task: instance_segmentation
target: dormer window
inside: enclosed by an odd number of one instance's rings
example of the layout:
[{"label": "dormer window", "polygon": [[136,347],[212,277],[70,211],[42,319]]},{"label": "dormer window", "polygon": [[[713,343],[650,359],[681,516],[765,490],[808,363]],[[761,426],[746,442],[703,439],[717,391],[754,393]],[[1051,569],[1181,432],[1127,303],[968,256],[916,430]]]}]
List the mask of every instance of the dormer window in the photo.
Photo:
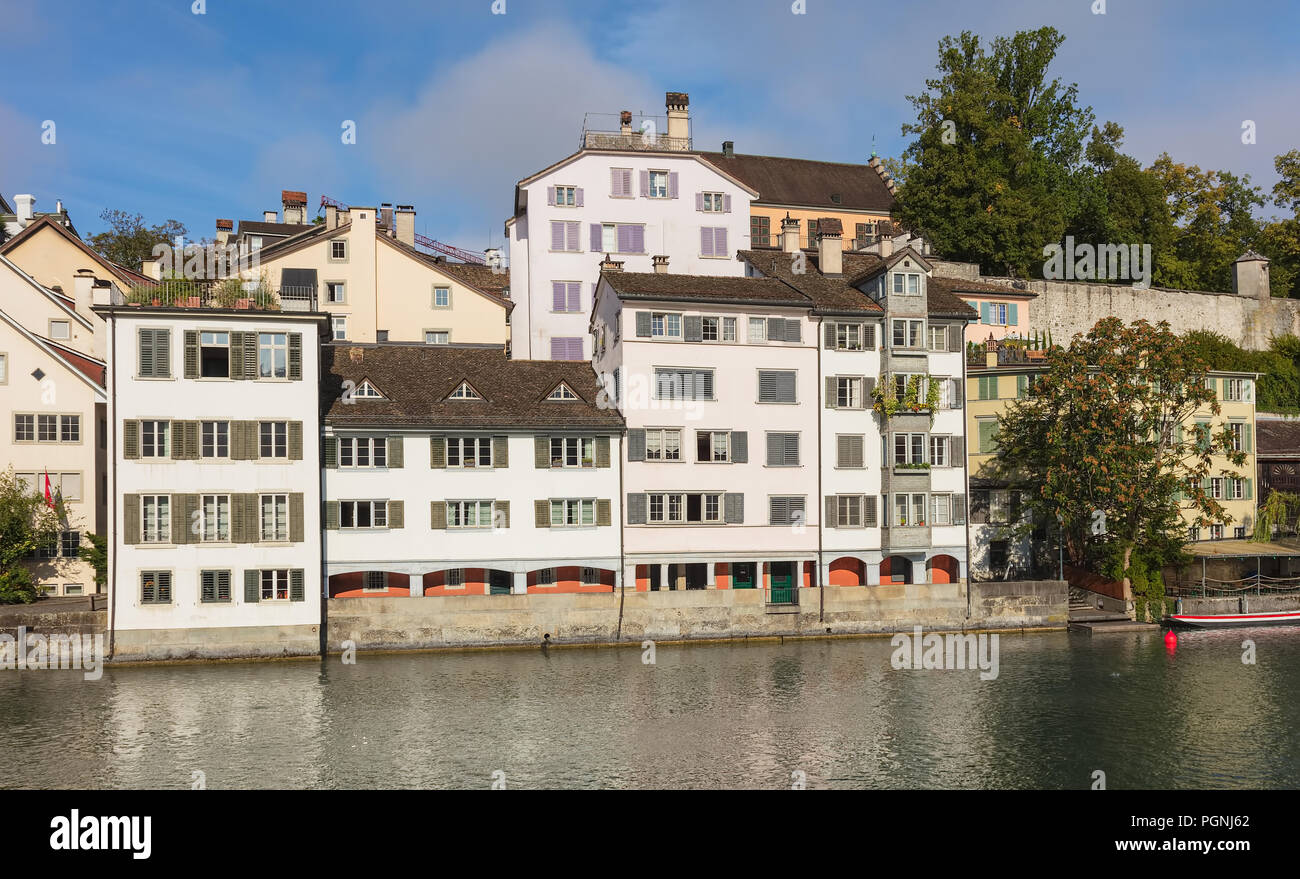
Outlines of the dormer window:
[{"label": "dormer window", "polygon": [[565,383],[561,383],[548,395],[547,400],[556,401],[575,401],[580,399]]},{"label": "dormer window", "polygon": [[913,273],[895,272],[893,275],[893,293],[896,295],[920,295],[920,273]]},{"label": "dormer window", "polygon": [[384,399],[384,397],[368,380],[364,380],[354,393],[354,397],[373,399]]},{"label": "dormer window", "polygon": [[449,395],[449,399],[458,400],[482,400],[481,395],[476,391],[472,387],[467,381],[464,381]]}]

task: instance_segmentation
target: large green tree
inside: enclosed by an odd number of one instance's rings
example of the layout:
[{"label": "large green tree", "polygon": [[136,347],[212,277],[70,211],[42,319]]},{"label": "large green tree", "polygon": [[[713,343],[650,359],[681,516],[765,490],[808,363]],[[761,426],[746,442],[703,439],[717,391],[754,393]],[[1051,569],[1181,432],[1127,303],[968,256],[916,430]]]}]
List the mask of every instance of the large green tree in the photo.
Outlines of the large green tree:
[{"label": "large green tree", "polygon": [[0,604],[13,603],[29,603],[37,597],[36,585],[33,576],[23,562],[39,548],[57,539],[60,529],[57,511],[49,507],[42,496],[32,491],[29,482],[18,477],[11,467],[0,474]]},{"label": "large green tree", "polygon": [[1087,335],[1076,336],[1068,348],[1057,347],[1048,352],[1047,367],[1024,400],[1012,404],[999,419],[998,454],[992,473],[1021,491],[1037,521],[1059,518],[1071,562],[1082,566],[1113,554],[1130,590],[1134,550],[1159,538],[1180,546],[1183,505],[1190,504],[1202,524],[1229,521],[1225,510],[1201,485],[1211,475],[1215,456],[1223,456],[1235,467],[1244,467],[1245,454],[1232,451],[1232,438],[1227,426],[1217,433],[1193,424],[1189,417],[1198,412],[1220,413],[1216,395],[1206,385],[1207,362],[1163,323],[1154,326],[1142,320],[1129,325],[1114,317],[1101,320]]},{"label": "large green tree", "polygon": [[107,231],[91,236],[88,240],[89,245],[107,259],[133,270],[140,271],[143,260],[152,258],[155,245],[160,244],[173,245],[177,236],[187,236],[187,228],[178,220],[168,220],[158,225],[146,226],[142,215],[119,210],[104,210],[99,217],[110,227]]}]

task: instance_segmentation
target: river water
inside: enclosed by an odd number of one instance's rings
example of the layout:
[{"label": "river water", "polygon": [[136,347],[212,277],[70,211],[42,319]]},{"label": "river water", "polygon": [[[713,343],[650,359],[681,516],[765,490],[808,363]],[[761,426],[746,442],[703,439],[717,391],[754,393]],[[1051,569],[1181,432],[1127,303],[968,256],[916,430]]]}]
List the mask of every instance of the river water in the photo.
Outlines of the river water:
[{"label": "river water", "polygon": [[[547,651],[360,655],[352,666],[335,656],[324,660],[118,668],[91,682],[74,671],[0,671],[0,788],[188,788],[199,778],[210,788],[508,787],[619,788],[787,787],[802,782],[809,788],[1089,788],[1100,770],[1108,788],[1264,788],[1300,786],[1300,627],[1185,633],[1171,652],[1157,632],[1099,635],[1055,633],[1001,635],[997,679],[981,680],[977,670],[895,670],[889,639],[851,639],[737,646],[660,647],[650,665],[638,649],[551,649]],[[1243,663],[1243,640],[1254,641],[1255,663]]]}]

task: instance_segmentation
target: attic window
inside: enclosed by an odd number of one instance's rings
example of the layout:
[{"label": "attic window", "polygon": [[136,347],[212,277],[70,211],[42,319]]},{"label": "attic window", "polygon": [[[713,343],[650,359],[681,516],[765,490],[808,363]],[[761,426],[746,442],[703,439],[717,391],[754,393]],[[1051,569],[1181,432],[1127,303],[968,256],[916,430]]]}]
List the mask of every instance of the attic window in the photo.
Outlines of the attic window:
[{"label": "attic window", "polygon": [[479,400],[483,398],[477,393],[467,381],[463,381],[449,396],[449,399],[464,400]]},{"label": "attic window", "polygon": [[367,380],[363,380],[362,384],[355,390],[354,397],[374,399],[384,399],[383,395]]},{"label": "attic window", "polygon": [[832,203],[837,204],[842,204],[842,197],[840,193],[835,193],[831,195],[831,199]]},{"label": "attic window", "polygon": [[561,383],[551,392],[547,399],[553,401],[574,401],[580,399],[565,383]]}]

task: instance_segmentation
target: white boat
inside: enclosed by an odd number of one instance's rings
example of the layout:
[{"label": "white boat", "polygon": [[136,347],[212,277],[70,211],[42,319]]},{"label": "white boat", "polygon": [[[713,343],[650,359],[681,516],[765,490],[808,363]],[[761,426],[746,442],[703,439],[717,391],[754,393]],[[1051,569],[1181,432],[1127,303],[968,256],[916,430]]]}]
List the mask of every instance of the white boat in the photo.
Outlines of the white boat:
[{"label": "white boat", "polygon": [[1300,611],[1290,611],[1288,612],[1264,612],[1229,614],[1209,614],[1205,615],[1183,614],[1170,615],[1168,619],[1171,623],[1195,627],[1253,626],[1300,623]]}]

